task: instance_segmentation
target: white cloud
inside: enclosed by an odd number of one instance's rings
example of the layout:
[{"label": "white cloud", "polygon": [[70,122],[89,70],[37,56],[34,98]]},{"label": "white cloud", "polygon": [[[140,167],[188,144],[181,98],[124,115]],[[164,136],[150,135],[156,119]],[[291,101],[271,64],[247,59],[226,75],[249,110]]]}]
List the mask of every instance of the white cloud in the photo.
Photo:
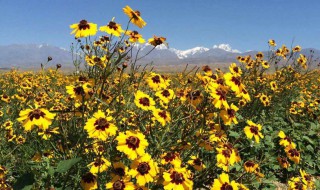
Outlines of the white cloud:
[{"label": "white cloud", "polygon": [[242,53],[240,51],[236,49],[232,49],[230,45],[228,44],[220,44],[218,45],[214,45],[213,48],[216,48],[224,50],[229,52],[236,53]]}]

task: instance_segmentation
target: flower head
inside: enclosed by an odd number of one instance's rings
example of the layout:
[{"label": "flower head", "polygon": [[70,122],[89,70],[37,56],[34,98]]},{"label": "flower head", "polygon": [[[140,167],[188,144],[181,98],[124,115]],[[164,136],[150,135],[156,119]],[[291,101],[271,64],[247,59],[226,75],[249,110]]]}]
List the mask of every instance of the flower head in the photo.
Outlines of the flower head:
[{"label": "flower head", "polygon": [[127,6],[123,8],[124,13],[129,17],[131,22],[140,28],[143,28],[146,24],[146,22],[142,19],[140,15],[140,11],[135,11],[130,8],[132,7]]},{"label": "flower head", "polygon": [[75,35],[76,38],[80,38],[90,36],[94,36],[96,34],[97,30],[97,24],[91,23],[85,20],[82,20],[78,23],[70,25],[70,28],[74,30],[70,33],[72,34],[76,34]]}]

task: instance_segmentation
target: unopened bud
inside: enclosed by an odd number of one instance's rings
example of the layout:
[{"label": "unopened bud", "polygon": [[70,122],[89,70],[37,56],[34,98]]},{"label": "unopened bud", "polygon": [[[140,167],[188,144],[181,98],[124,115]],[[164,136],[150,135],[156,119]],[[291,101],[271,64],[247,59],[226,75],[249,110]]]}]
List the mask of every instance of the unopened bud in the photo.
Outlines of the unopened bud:
[{"label": "unopened bud", "polygon": [[57,64],[56,67],[58,69],[62,67],[62,65],[61,64]]},{"label": "unopened bud", "polygon": [[48,62],[52,60],[52,57],[50,56],[48,56]]},{"label": "unopened bud", "polygon": [[122,65],[123,68],[127,68],[128,66],[127,62],[124,62]]}]

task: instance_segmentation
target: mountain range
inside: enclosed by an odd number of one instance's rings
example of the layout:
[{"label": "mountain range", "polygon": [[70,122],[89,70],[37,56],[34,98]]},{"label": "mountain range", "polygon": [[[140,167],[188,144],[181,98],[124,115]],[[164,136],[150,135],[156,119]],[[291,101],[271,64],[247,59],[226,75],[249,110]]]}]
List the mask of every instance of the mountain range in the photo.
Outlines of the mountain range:
[{"label": "mountain range", "polygon": [[[138,58],[144,57],[138,61],[138,64],[146,64],[151,63],[156,66],[172,66],[190,64],[196,64],[200,65],[209,64],[219,64],[235,62],[237,57],[240,56],[250,55],[254,56],[258,51],[253,51],[241,52],[238,50],[233,49],[227,44],[216,45],[211,48],[201,47],[197,47],[186,50],[180,50],[173,48],[168,48],[163,45],[157,46],[154,50],[149,53],[153,46],[146,44],[141,45],[135,45],[133,52],[136,53],[140,48]],[[35,69],[40,68],[40,63],[46,63],[48,56],[52,56],[53,60],[49,62],[49,66],[55,66],[56,64],[60,64],[65,68],[73,68],[71,51],[69,50],[46,44],[14,44],[10,45],[0,46],[0,68],[3,69],[17,68],[22,69]],[[316,58],[320,57],[320,50],[312,48],[302,49],[301,53],[309,56],[311,51],[314,51],[313,56]],[[143,57],[145,54],[149,54],[147,56]]]}]

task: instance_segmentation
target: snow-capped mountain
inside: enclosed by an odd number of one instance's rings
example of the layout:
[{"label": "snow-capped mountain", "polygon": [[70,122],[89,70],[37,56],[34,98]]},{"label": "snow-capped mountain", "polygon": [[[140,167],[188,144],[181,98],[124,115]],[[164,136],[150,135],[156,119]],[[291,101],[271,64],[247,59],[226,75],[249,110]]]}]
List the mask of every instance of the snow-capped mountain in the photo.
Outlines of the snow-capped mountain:
[{"label": "snow-capped mountain", "polygon": [[[138,60],[137,64],[148,64],[153,63],[153,65],[170,65],[193,64],[214,64],[219,63],[220,65],[226,63],[236,62],[236,57],[240,55],[242,56],[249,55],[254,56],[258,51],[249,51],[242,53],[238,50],[232,49],[230,45],[224,44],[215,45],[210,48],[202,47],[201,46],[185,50],[181,50],[173,48],[169,48],[164,45],[157,46],[156,48],[149,44],[144,44],[142,45],[135,45],[133,49],[133,56],[139,49]],[[69,50],[49,45],[50,44],[16,44],[12,45],[0,46],[0,69],[9,69],[13,67],[24,69],[35,69],[40,68],[40,64],[47,61],[48,56],[52,56],[53,60],[49,62],[48,66],[53,66],[54,68],[56,64],[62,64],[62,68],[73,68],[72,60],[72,56]],[[313,51],[313,57],[316,58],[320,57],[320,51],[316,49],[311,48],[307,49],[304,49],[300,52],[308,56],[311,55],[310,51]]]}]

